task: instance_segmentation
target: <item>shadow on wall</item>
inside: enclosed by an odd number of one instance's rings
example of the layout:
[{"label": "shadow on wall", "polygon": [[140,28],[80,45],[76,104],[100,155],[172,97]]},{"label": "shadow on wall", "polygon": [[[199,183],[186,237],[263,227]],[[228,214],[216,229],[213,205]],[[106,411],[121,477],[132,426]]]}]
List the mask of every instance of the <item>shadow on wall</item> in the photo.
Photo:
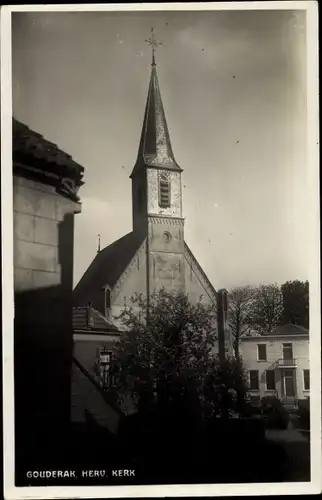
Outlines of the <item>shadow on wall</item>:
[{"label": "shadow on wall", "polygon": [[[72,350],[72,298],[74,214],[66,214],[58,229],[58,262],[61,266],[60,283],[42,288],[15,292],[14,349],[15,405],[16,472],[28,470],[36,464],[44,466],[61,446],[70,421],[70,381]],[[18,240],[15,244],[20,245]]]}]

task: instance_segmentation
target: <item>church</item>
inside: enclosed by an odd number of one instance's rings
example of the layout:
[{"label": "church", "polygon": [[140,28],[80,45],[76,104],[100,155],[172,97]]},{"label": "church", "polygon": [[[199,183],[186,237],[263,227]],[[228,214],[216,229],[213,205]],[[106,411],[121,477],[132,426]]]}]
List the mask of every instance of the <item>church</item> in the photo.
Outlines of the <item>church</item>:
[{"label": "church", "polygon": [[[142,294],[147,297],[163,288],[172,292],[184,291],[193,304],[201,299],[204,304],[211,305],[218,309],[218,300],[221,305],[223,320],[227,310],[226,290],[217,292],[202,269],[185,240],[182,198],[182,181],[183,169],[178,165],[173,152],[159,85],[155,56],[156,43],[153,32],[150,41],[152,48],[152,60],[150,81],[137,157],[130,177],[132,184],[132,206],[133,230],[105,248],[99,249],[94,259],[74,289],[74,357],[78,367],[74,367],[74,376],[81,376],[80,365],[90,374],[93,364],[93,357],[99,357],[104,365],[104,359],[110,359],[111,341],[121,334],[121,326],[116,319],[134,294]],[[231,355],[232,349],[227,328],[218,326],[219,346]],[[78,418],[80,418],[80,405],[75,403],[74,408],[78,409]],[[95,321],[101,325],[101,329],[95,328]],[[105,373],[103,366],[100,373]],[[73,393],[78,392],[74,387]]]}]

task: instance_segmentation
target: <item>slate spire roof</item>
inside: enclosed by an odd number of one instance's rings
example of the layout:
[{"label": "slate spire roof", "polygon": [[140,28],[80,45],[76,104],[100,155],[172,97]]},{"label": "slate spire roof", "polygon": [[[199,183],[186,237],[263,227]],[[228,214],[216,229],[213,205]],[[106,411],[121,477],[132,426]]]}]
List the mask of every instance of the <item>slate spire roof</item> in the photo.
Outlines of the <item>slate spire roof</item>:
[{"label": "slate spire roof", "polygon": [[168,128],[162,101],[156,66],[155,57],[153,52],[150,82],[146,104],[142,130],[137,159],[132,175],[138,169],[143,167],[152,166],[182,171],[182,170],[176,162],[173,152]]},{"label": "slate spire roof", "polygon": [[100,250],[74,289],[73,294],[73,299],[74,305],[83,305],[91,301],[93,290],[98,291],[107,285],[111,288],[113,288],[123,272],[126,268],[142,243],[143,239],[133,232],[131,232],[104,248]]}]

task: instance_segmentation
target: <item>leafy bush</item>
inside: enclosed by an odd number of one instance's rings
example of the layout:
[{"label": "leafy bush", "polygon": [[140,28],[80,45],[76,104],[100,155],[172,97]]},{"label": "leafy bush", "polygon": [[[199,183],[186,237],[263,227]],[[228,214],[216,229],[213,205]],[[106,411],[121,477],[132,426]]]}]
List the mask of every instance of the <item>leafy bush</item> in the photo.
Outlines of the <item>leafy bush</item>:
[{"label": "leafy bush", "polygon": [[308,397],[307,399],[301,400],[298,401],[298,414],[300,421],[301,427],[304,429],[310,429],[310,400]]},{"label": "leafy bush", "polygon": [[287,429],[289,421],[289,415],[287,411],[283,406],[280,400],[275,397],[271,396],[262,398],[262,412],[264,423],[267,428],[272,428]]}]

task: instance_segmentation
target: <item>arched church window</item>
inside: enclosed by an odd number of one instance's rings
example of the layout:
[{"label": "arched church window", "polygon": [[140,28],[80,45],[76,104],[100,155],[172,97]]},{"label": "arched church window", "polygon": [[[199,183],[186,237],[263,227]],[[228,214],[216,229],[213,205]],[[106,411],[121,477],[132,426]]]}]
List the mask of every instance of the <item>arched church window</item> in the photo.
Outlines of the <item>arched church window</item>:
[{"label": "arched church window", "polygon": [[105,291],[105,310],[108,311],[110,309],[111,305],[111,292],[109,288],[106,288]]},{"label": "arched church window", "polygon": [[167,231],[166,230],[163,234],[164,241],[167,243],[169,243],[170,242],[172,238],[171,234]]},{"label": "arched church window", "polygon": [[159,182],[159,206],[163,208],[169,208],[171,203],[170,198],[170,182],[165,176],[161,176]]}]

